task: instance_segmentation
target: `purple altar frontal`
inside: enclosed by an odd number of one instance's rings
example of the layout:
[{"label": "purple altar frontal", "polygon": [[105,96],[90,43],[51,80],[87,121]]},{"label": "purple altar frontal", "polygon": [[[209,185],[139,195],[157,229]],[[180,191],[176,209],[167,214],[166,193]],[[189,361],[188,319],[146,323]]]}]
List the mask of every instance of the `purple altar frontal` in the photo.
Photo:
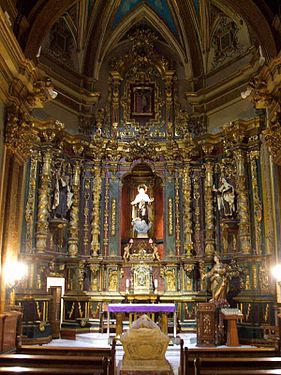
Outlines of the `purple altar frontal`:
[{"label": "purple altar frontal", "polygon": [[177,310],[175,304],[170,303],[172,304],[108,304],[108,311],[110,312],[114,312],[135,313],[155,313],[159,312],[164,313],[173,313]]},{"label": "purple altar frontal", "polygon": [[[136,313],[159,313],[166,317],[165,321],[166,321],[164,330],[168,333],[167,318],[167,313],[173,313],[173,333],[174,339],[176,336],[176,317],[177,313],[176,309],[176,305],[172,303],[146,304],[131,303],[129,304],[108,304],[107,334],[109,338],[109,329],[110,313],[115,313],[118,315],[123,315],[120,313],[129,313],[130,315]],[[116,338],[122,331],[122,319],[117,319],[116,315]]]}]

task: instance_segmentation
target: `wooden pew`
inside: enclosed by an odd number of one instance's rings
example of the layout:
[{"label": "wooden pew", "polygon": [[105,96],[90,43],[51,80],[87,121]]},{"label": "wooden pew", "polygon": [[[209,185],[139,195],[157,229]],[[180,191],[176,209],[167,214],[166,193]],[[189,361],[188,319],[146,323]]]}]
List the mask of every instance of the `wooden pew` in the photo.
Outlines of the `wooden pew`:
[{"label": "wooden pew", "polygon": [[241,357],[234,357],[222,358],[219,357],[215,358],[196,358],[194,362],[195,371],[195,375],[215,375],[241,374],[245,375],[256,374],[268,374],[272,373],[281,375],[281,357],[261,357],[257,358],[251,357]]},{"label": "wooden pew", "polygon": [[44,346],[24,345],[16,351],[21,354],[48,355],[61,355],[69,357],[70,356],[81,356],[92,357],[107,358],[109,363],[109,375],[114,375],[115,367],[115,362],[116,342],[114,339],[111,347],[107,348],[96,348],[84,347],[86,348],[78,347],[74,347],[52,346]]},{"label": "wooden pew", "polygon": [[222,348],[210,347],[207,348],[201,347],[190,348],[184,347],[183,340],[180,340],[180,375],[190,375],[194,374],[194,360],[197,358],[203,358],[201,359],[210,358],[234,358],[249,357],[253,358],[264,357],[276,357],[276,352],[274,348],[257,348],[253,347],[243,348],[243,351],[240,347],[234,348],[226,347]]},{"label": "wooden pew", "polygon": [[[76,370],[77,374],[83,373],[87,374],[104,375],[108,375],[109,365],[109,359],[104,357],[83,356],[47,355],[25,354],[2,354],[0,357],[0,366],[2,370],[6,369],[10,370],[16,367],[21,370],[21,372],[34,371],[30,369],[36,369],[41,371],[51,371],[61,373],[61,370]],[[23,371],[23,368],[31,370]]]},{"label": "wooden pew", "polygon": [[54,368],[29,367],[21,366],[13,366],[11,367],[0,367],[0,374],[3,375],[21,374],[32,375],[81,375],[79,374],[84,375],[84,374],[89,375],[94,375],[95,373],[92,369],[88,369]]}]

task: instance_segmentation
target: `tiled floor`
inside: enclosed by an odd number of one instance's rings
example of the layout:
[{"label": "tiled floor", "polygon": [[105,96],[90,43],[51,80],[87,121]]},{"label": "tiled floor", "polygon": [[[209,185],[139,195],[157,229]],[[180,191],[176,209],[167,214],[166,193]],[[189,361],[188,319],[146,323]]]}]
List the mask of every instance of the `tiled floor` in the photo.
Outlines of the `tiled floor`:
[{"label": "tiled floor", "polygon": [[[109,342],[106,334],[96,333],[87,333],[83,334],[76,334],[76,340],[70,340],[56,339],[51,341],[47,346],[60,346],[83,347],[109,347]],[[171,343],[168,348],[166,355],[167,360],[169,361],[173,369],[174,374],[178,375],[178,370],[180,358],[180,346],[176,344],[172,345]],[[184,339],[184,346],[191,347],[196,345],[196,335],[192,333],[185,333],[183,334],[179,334],[178,336]],[[122,359],[123,355],[123,349],[121,344],[116,346],[116,367],[118,367],[118,362]]]}]

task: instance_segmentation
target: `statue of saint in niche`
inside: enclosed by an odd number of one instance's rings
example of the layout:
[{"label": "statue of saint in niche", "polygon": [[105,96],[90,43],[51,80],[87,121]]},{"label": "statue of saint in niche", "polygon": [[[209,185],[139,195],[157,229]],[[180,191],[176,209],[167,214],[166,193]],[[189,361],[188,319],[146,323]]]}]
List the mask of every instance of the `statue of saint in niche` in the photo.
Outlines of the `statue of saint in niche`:
[{"label": "statue of saint in niche", "polygon": [[67,218],[68,211],[70,210],[72,203],[73,194],[70,188],[70,176],[65,172],[63,168],[56,173],[55,189],[54,187],[52,209],[54,218],[65,219]]},{"label": "statue of saint in niche", "polygon": [[233,185],[227,182],[225,178],[223,176],[221,179],[221,186],[217,189],[213,186],[213,191],[217,193],[217,199],[218,209],[219,211],[223,211],[224,216],[232,216],[235,212],[235,193]]},{"label": "statue of saint in niche", "polygon": [[147,238],[148,236],[147,234],[152,224],[149,219],[148,214],[148,205],[154,201],[154,198],[150,198],[147,193],[147,186],[144,184],[138,186],[138,193],[135,198],[131,203],[132,207],[132,224],[135,231],[137,232],[137,236],[141,238]]}]

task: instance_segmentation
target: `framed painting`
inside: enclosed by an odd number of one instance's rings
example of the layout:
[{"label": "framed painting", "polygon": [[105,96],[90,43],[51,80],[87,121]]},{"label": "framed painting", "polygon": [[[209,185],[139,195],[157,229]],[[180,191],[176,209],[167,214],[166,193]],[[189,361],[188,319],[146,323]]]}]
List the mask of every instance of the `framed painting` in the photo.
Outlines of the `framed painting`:
[{"label": "framed painting", "polygon": [[136,85],[132,85],[131,92],[131,115],[134,116],[153,116],[154,114],[154,87],[149,85],[142,86]]}]

